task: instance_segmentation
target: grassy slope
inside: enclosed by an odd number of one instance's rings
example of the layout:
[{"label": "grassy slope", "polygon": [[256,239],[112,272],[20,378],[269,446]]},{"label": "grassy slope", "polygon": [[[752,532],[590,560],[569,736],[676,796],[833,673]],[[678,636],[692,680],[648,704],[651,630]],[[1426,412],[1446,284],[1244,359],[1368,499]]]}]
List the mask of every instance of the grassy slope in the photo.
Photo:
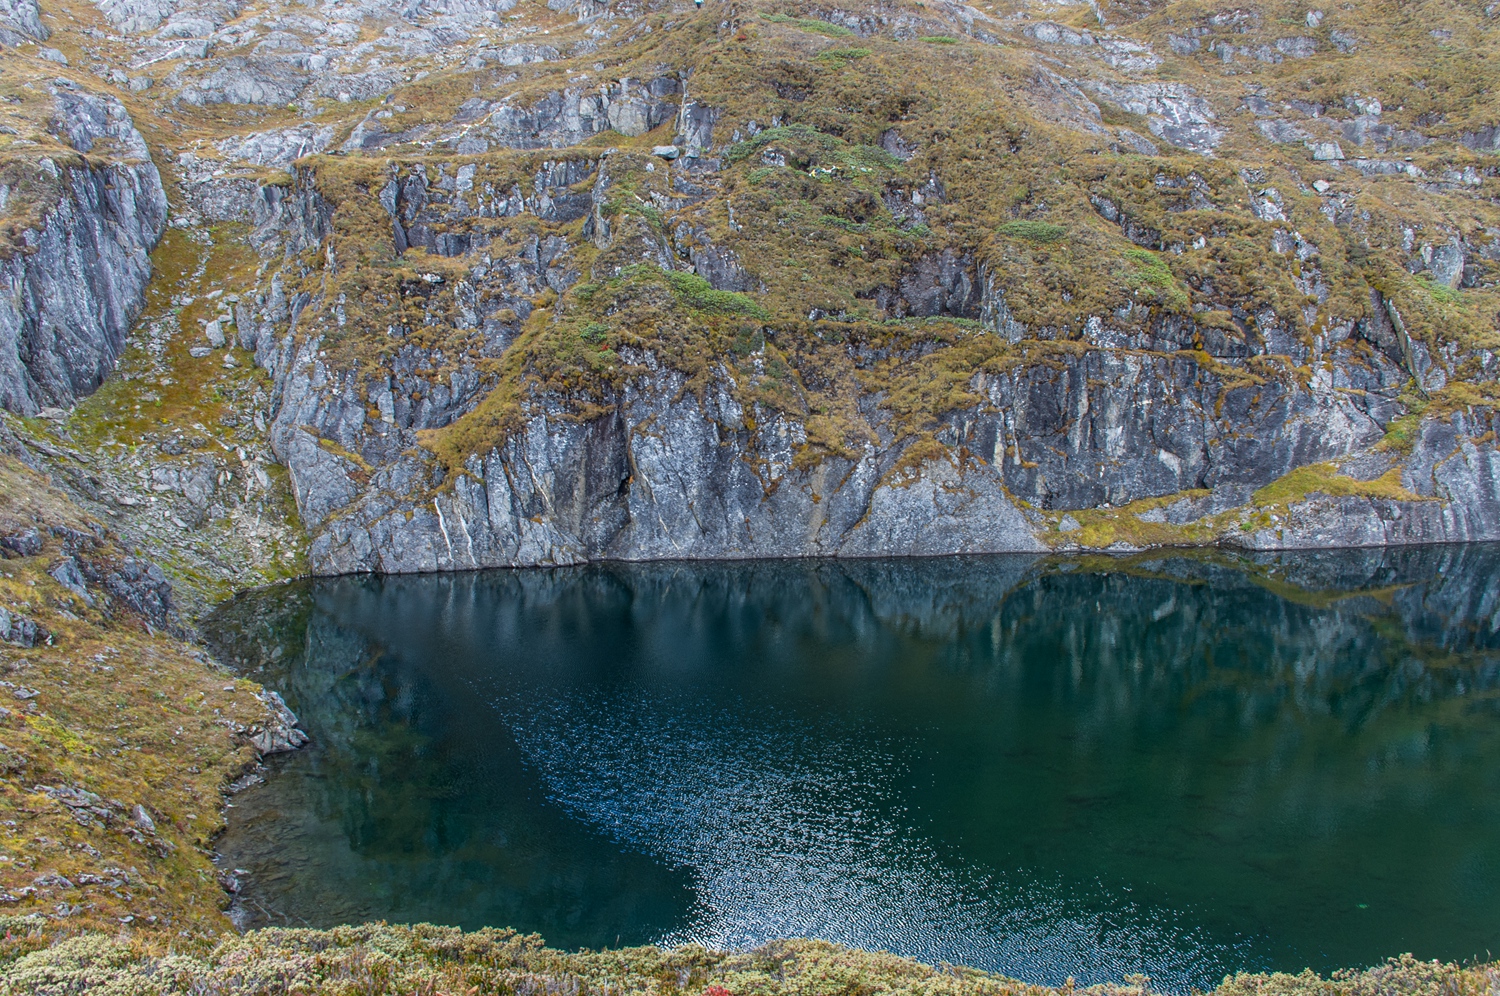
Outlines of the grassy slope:
[{"label": "grassy slope", "polygon": [[[266,443],[250,414],[265,407],[266,378],[241,351],[236,366],[225,365],[222,353],[192,357],[202,321],[214,317],[221,296],[249,283],[256,264],[237,229],[169,233],[152,256],[156,275],[115,376],[60,422],[6,416],[0,427],[0,537],[35,529],[45,545],[31,557],[0,549],[0,609],[39,625],[45,637],[31,648],[0,642],[0,910],[32,942],[94,931],[134,932],[186,945],[208,945],[233,929],[221,912],[227,899],[210,858],[212,840],[224,828],[224,787],[256,762],[245,736],[267,717],[259,685],[229,675],[190,640],[160,631],[91,584],[87,603],[49,574],[69,554],[108,565],[136,555],[160,565],[171,579],[184,633],[207,607],[237,588],[300,573],[302,541],[280,467],[265,466],[270,484],[261,487],[252,470]],[[43,82],[71,78],[88,91],[102,86],[91,73],[39,60],[26,48],[6,50],[0,64],[0,183],[10,188],[0,215],[0,255],[24,250],[20,236],[50,208],[61,188],[43,160],[65,167],[104,159],[74,153],[47,131],[52,104]],[[183,529],[179,494],[156,486],[152,469],[171,469],[213,461],[224,516]],[[73,11],[87,24],[98,23],[95,7],[47,6],[53,40],[77,67],[83,61]],[[153,112],[148,100],[121,87],[118,91],[155,150],[165,147],[176,123]],[[177,194],[167,157],[157,155],[174,204]],[[68,532],[102,539],[80,554]]]},{"label": "grassy slope", "polygon": [[50,571],[67,556],[64,530],[105,539],[71,555],[102,564],[118,563],[126,551],[44,478],[9,455],[0,455],[0,537],[35,529],[46,545],[29,557],[8,550],[0,565],[0,606],[39,625],[45,636],[31,649],[0,642],[0,907],[9,915],[47,914],[51,934],[138,926],[167,937],[210,940],[229,928],[208,847],[223,824],[222,787],[253,764],[256,758],[242,735],[265,719],[258,686],[214,666],[197,646],[159,631],[94,585],[87,588],[91,604],[55,580]]}]

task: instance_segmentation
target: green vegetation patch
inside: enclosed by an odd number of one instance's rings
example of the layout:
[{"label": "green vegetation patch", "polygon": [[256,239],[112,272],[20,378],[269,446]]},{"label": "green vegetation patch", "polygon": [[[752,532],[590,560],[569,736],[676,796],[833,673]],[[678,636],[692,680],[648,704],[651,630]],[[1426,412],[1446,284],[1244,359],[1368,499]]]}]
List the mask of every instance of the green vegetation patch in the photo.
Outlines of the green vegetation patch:
[{"label": "green vegetation patch", "polygon": [[1177,310],[1186,310],[1190,305],[1190,298],[1178,282],[1161,254],[1145,249],[1126,249],[1122,255],[1131,268],[1129,280],[1137,289],[1152,291],[1160,302]]},{"label": "green vegetation patch", "polygon": [[681,304],[700,312],[721,315],[742,315],[764,320],[770,317],[763,308],[745,294],[713,289],[707,280],[692,273],[672,271],[665,273],[666,280],[673,290]]},{"label": "green vegetation patch", "polygon": [[768,14],[763,14],[762,19],[771,23],[787,25],[804,32],[813,33],[835,38],[853,37],[855,33],[848,28],[825,21],[813,18],[797,18],[780,13]]},{"label": "green vegetation patch", "polygon": [[1462,294],[1457,290],[1436,282],[1424,276],[1417,276],[1414,281],[1421,287],[1436,301],[1443,304],[1459,304],[1462,300]]},{"label": "green vegetation patch", "polygon": [[943,45],[953,45],[958,43],[959,39],[952,36],[944,35],[932,35],[928,36],[919,36],[918,40],[925,43]]},{"label": "green vegetation patch", "polygon": [[847,48],[830,49],[821,53],[816,57],[820,61],[841,66],[867,57],[872,54],[872,49],[851,47]]},{"label": "green vegetation patch", "polygon": [[1322,494],[1334,497],[1357,496],[1406,501],[1423,501],[1422,497],[1405,488],[1401,481],[1399,468],[1394,468],[1382,476],[1369,481],[1362,481],[1340,474],[1334,464],[1322,463],[1300,467],[1255,492],[1252,501],[1259,506],[1292,504],[1304,500],[1312,494]]},{"label": "green vegetation patch", "polygon": [[[1215,531],[1212,521],[1200,520],[1177,526],[1147,514],[1184,499],[1199,499],[1209,494],[1207,490],[1194,489],[1168,495],[1142,499],[1116,508],[1076,509],[1049,515],[1052,528],[1043,537],[1052,546],[1076,545],[1085,549],[1104,549],[1121,542],[1140,548],[1193,545],[1213,542]],[[1057,528],[1065,514],[1077,523],[1077,528],[1065,533]]]},{"label": "green vegetation patch", "polygon": [[1067,237],[1068,232],[1065,227],[1041,221],[1031,220],[1013,220],[999,226],[997,233],[1004,237],[1024,240],[1037,243],[1051,243],[1060,241]]},{"label": "green vegetation patch", "polygon": [[1409,454],[1414,446],[1420,431],[1421,415],[1414,413],[1392,419],[1387,425],[1385,435],[1377,445],[1381,448],[1403,454]]}]

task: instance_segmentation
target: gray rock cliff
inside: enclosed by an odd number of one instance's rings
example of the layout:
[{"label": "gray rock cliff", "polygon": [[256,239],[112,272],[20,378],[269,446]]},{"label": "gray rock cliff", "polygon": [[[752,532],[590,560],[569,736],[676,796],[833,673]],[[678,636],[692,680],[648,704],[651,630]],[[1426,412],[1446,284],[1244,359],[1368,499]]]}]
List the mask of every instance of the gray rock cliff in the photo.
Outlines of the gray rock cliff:
[{"label": "gray rock cliff", "polygon": [[112,369],[138,311],[152,270],[149,255],[166,227],[167,202],[160,175],[124,106],[116,99],[53,86],[55,133],[83,155],[61,163],[47,156],[28,164],[34,185],[51,192],[52,203],[43,212],[40,225],[21,233],[21,251],[0,260],[0,407],[31,415],[44,407],[70,407],[75,400],[95,390]]}]

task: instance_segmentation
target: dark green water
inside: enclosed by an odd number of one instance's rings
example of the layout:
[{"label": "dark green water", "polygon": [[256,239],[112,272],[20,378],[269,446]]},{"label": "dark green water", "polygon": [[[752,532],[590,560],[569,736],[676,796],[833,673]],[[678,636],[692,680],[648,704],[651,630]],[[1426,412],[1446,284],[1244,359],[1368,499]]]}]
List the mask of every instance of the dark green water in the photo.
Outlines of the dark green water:
[{"label": "dark green water", "polygon": [[312,747],[276,762],[269,783],[238,795],[221,849],[225,865],[250,870],[239,911],[248,923],[330,924],[370,919],[515,926],[567,947],[692,940],[730,946],[802,934],[989,968],[1039,982],[1096,981],[1142,971],[1169,990],[1211,984],[1229,970],[1364,965],[1401,952],[1454,960],[1500,948],[1500,549],[1452,547],[1249,559],[1198,558],[1062,563],[1010,558],[794,563],[637,565],[307,583],[246,595],[219,611],[207,629],[220,655],[284,695],[312,737]]}]

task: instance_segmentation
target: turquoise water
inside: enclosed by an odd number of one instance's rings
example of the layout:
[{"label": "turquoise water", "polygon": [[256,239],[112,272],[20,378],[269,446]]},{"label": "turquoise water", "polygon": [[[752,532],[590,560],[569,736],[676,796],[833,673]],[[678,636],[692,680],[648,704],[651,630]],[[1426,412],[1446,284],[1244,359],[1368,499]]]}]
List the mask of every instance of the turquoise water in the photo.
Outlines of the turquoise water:
[{"label": "turquoise water", "polygon": [[1036,982],[1099,981],[1141,971],[1166,990],[1211,985],[1229,970],[1362,965],[1402,952],[1458,960],[1500,949],[1500,551],[1482,546],[1244,558],[1221,555],[1065,562],[1017,558],[635,565],[301,583],[245,595],[219,611],[205,628],[221,657],[284,694],[312,737],[311,747],[273,763],[268,782],[235,797],[221,863],[249,871],[236,913],[246,925],[382,920],[513,926],[565,947],[692,941],[721,946],[807,935],[998,970]]}]

